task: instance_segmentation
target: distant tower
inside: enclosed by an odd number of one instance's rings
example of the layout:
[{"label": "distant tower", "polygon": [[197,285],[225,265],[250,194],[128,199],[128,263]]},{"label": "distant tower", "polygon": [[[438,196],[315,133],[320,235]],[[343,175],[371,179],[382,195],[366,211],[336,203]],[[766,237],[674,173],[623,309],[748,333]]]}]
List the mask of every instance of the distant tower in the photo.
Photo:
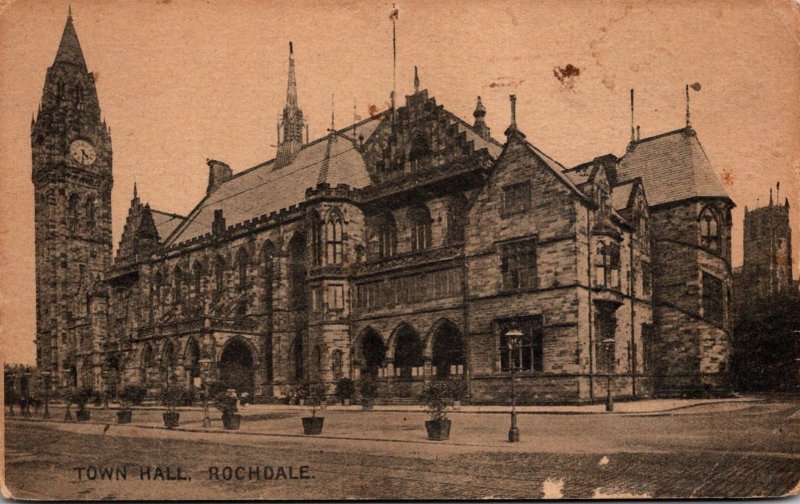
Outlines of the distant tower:
[{"label": "distant tower", "polygon": [[791,229],[789,219],[789,203],[787,198],[784,204],[773,202],[772,191],[770,191],[769,205],[751,210],[745,209],[744,228],[744,259],[742,273],[743,279],[742,286],[743,292],[739,293],[740,299],[750,299],[754,296],[761,296],[788,290],[792,284]]},{"label": "distant tower", "polygon": [[33,168],[32,177],[35,194],[35,242],[37,317],[37,367],[54,372],[54,384],[74,386],[75,370],[67,356],[74,355],[79,343],[68,338],[68,325],[87,308],[87,295],[110,267],[112,246],[111,235],[112,148],[109,128],[102,119],[93,74],[88,72],[70,12],[54,62],[47,70],[39,111],[31,126],[31,139]]},{"label": "distant tower", "polygon": [[306,125],[302,110],[298,107],[297,86],[295,72],[295,63],[293,53],[293,46],[290,41],[289,65],[286,104],[283,111],[282,117],[278,125],[278,147],[275,165],[275,170],[291,163],[297,153],[303,145],[303,132]]}]

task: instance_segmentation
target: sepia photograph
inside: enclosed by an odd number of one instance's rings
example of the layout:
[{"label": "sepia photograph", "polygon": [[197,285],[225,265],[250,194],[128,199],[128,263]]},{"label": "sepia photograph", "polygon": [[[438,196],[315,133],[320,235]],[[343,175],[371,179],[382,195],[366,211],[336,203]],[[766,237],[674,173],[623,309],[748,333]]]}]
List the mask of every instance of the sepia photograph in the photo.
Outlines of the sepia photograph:
[{"label": "sepia photograph", "polygon": [[4,498],[22,500],[390,500],[691,499],[783,497],[800,494],[800,292],[797,225],[800,218],[800,4],[795,0],[560,1],[468,0],[12,0],[0,3],[0,354],[4,369],[1,487]]}]

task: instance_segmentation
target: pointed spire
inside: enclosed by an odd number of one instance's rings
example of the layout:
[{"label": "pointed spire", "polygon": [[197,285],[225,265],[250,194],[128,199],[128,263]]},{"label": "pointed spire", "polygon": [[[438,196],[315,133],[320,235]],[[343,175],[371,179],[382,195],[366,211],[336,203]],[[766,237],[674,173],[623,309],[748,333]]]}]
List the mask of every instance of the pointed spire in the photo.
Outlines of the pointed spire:
[{"label": "pointed spire", "polygon": [[631,138],[630,142],[632,143],[636,141],[635,128],[634,123],[635,125],[634,114],[634,90],[632,87],[630,90],[630,104],[631,126]]},{"label": "pointed spire", "polygon": [[420,82],[418,74],[418,70],[417,66],[414,66],[414,85],[415,93],[418,93],[419,91],[420,86]]},{"label": "pointed spire", "polygon": [[473,113],[477,123],[478,121],[483,122],[483,119],[486,114],[486,110],[483,104],[480,96],[478,96],[477,99],[476,107]]},{"label": "pointed spire", "polygon": [[473,115],[475,119],[473,127],[478,134],[484,139],[489,140],[490,138],[490,128],[486,124],[484,118],[486,114],[486,110],[481,100],[481,96],[478,96],[475,111],[474,109]]},{"label": "pointed spire", "polygon": [[133,193],[133,198],[134,200],[138,199],[138,195],[137,184],[138,183],[134,182]]},{"label": "pointed spire", "polygon": [[85,69],[86,65],[75,29],[73,23],[72,12],[71,14],[71,6],[68,11],[68,16],[56,56],[55,63],[66,63],[76,65]]},{"label": "pointed spire", "polygon": [[335,96],[333,93],[331,96],[331,121],[330,132],[332,135],[335,131],[335,111],[334,104]]},{"label": "pointed spire", "polygon": [[297,87],[295,71],[295,63],[293,55],[293,45],[290,40],[289,45],[290,52],[289,55],[289,68],[288,72],[287,95],[287,99],[286,103],[287,107],[297,107]]},{"label": "pointed spire", "polygon": [[275,167],[277,169],[290,163],[303,144],[303,128],[308,126],[304,120],[302,110],[298,107],[297,88],[293,44],[289,41],[289,62],[286,103],[278,127],[279,131],[278,146]]}]

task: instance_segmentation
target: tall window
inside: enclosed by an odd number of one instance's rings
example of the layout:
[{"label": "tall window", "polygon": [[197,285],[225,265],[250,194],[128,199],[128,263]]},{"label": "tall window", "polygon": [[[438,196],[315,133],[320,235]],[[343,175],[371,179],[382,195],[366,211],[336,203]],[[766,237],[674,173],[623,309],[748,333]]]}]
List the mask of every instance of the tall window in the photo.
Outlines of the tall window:
[{"label": "tall window", "polygon": [[391,213],[387,213],[379,224],[380,228],[378,230],[378,254],[380,258],[392,257],[396,253],[397,241],[397,235],[396,222],[393,215]]},{"label": "tall window", "polygon": [[430,213],[425,206],[412,208],[409,212],[409,220],[411,227],[411,245],[412,251],[419,251],[428,249],[431,245],[431,227],[432,221]]},{"label": "tall window", "polygon": [[96,222],[95,209],[94,203],[92,200],[91,196],[87,198],[85,205],[85,213],[86,223],[87,229],[92,230],[95,226]]},{"label": "tall window", "polygon": [[617,322],[615,308],[599,304],[595,315],[596,333],[596,354],[597,368],[599,372],[611,373],[615,370],[616,358],[616,334]]},{"label": "tall window", "polygon": [[537,286],[536,253],[536,241],[530,238],[529,240],[514,242],[502,245],[501,254],[502,254],[501,261],[502,285],[504,290],[512,290],[529,288]]},{"label": "tall window", "polygon": [[702,272],[702,296],[703,314],[705,318],[720,324],[723,322],[724,312],[724,286],[722,280],[705,272]]},{"label": "tall window", "polygon": [[81,85],[77,85],[75,89],[75,93],[74,98],[75,108],[80,111],[83,107],[83,96],[84,92]]},{"label": "tall window", "polygon": [[615,243],[606,244],[599,241],[594,261],[595,267],[595,286],[620,287],[620,273],[621,257],[619,244]]},{"label": "tall window", "polygon": [[68,224],[69,230],[73,232],[77,230],[78,227],[79,217],[80,196],[76,193],[73,193],[70,197],[68,201]]},{"label": "tall window", "polygon": [[202,293],[203,269],[201,264],[196,261],[192,268],[192,278],[193,284],[194,307],[198,309],[202,307],[202,302],[203,298]]},{"label": "tall window", "polygon": [[332,353],[331,360],[331,368],[334,379],[338,380],[343,377],[343,354],[342,350],[337,349]]},{"label": "tall window", "polygon": [[215,290],[217,297],[221,296],[224,290],[224,277],[225,263],[224,259],[220,256],[218,256],[215,261],[214,268]]},{"label": "tall window", "polygon": [[275,252],[273,244],[269,241],[264,247],[263,251],[264,261],[264,295],[265,311],[268,313],[272,313],[273,309],[273,291],[274,269],[273,260]]},{"label": "tall window", "polygon": [[719,250],[720,246],[719,227],[718,217],[712,208],[707,206],[701,212],[699,216],[700,234],[700,245],[703,247],[713,251]]},{"label": "tall window", "polygon": [[62,81],[58,81],[56,85],[56,97],[55,95],[56,103],[57,105],[61,105],[63,103],[65,92],[65,85]]},{"label": "tall window", "polygon": [[241,249],[237,257],[238,284],[239,291],[245,291],[247,288],[247,266],[248,260],[247,253],[242,250]]},{"label": "tall window", "polygon": [[174,271],[174,275],[173,282],[174,283],[173,290],[174,294],[173,298],[175,303],[180,303],[182,300],[183,274],[180,267],[176,267]]},{"label": "tall window", "polygon": [[310,216],[312,264],[319,265],[322,263],[323,251],[323,246],[321,232],[322,234],[322,222],[318,213],[313,209]]},{"label": "tall window", "polygon": [[459,243],[463,243],[464,239],[464,235],[467,213],[467,202],[466,197],[459,192],[451,201],[448,207],[448,224],[447,235],[449,244]]},{"label": "tall window", "polygon": [[[541,316],[499,320],[494,324],[499,334],[500,371],[510,371],[513,363],[516,371],[543,371],[543,326]],[[517,347],[509,348],[507,334],[512,329],[518,329],[524,334]]]},{"label": "tall window", "polygon": [[292,305],[291,309],[300,309],[305,308],[307,295],[306,290],[306,242],[303,235],[297,234],[292,239],[289,244],[290,282],[290,298]]},{"label": "tall window", "polygon": [[411,167],[412,171],[416,170],[422,167],[427,159],[431,155],[431,150],[428,141],[422,133],[418,133],[413,139],[409,155],[409,160],[411,163]]},{"label": "tall window", "polygon": [[506,186],[503,189],[503,214],[506,215],[522,212],[529,210],[531,205],[531,187],[530,182],[524,182]]},{"label": "tall window", "polygon": [[329,213],[325,228],[326,256],[326,264],[335,265],[342,263],[343,251],[343,218],[341,212],[333,208]]}]

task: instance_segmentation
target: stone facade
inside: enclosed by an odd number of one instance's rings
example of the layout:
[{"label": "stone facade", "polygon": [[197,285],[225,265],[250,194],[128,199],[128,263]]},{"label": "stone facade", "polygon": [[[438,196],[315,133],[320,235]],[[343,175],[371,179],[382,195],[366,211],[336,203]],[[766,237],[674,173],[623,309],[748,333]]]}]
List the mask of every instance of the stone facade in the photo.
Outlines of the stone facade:
[{"label": "stone facade", "polygon": [[[277,158],[236,174],[222,161],[210,160],[208,192],[186,217],[153,210],[134,193],[123,234],[112,264],[110,237],[111,150],[108,129],[99,120],[99,106],[86,66],[63,61],[61,49],[49,72],[32,140],[37,201],[37,364],[53,371],[57,387],[87,386],[115,392],[127,384],[144,384],[153,395],[166,383],[190,388],[203,381],[218,381],[263,400],[291,395],[303,382],[324,381],[332,389],[340,378],[376,377],[383,400],[413,400],[429,380],[445,378],[462,382],[466,400],[485,403],[508,401],[512,368],[518,375],[516,387],[521,402],[588,402],[604,397],[609,384],[616,396],[643,397],[663,392],[677,393],[707,382],[724,389],[728,341],[726,288],[730,283],[730,200],[724,195],[678,195],[665,203],[653,175],[636,173],[645,165],[634,157],[652,147],[647,139],[634,141],[623,159],[608,154],[573,168],[564,167],[531,144],[512,119],[504,144],[492,139],[479,98],[471,125],[449,112],[416,83],[403,105],[312,141],[302,141],[303,117],[290,53],[288,94]],[[86,81],[91,105],[79,111],[53,105],[62,74],[70,77],[66,90]],[[723,281],[722,320],[704,315],[703,286],[718,287],[705,273]],[[84,201],[93,194],[95,227],[89,226],[85,211],[77,229],[70,228],[70,197],[75,192]],[[709,207],[722,218],[715,248],[704,242],[698,218]],[[92,144],[97,156],[90,163],[78,149],[75,159],[63,154],[74,136]],[[62,43],[73,60],[80,51],[70,18]],[[506,336],[512,329],[522,333],[519,347],[509,347]],[[676,139],[692,133],[689,128],[671,133]],[[41,148],[40,133],[53,148]],[[650,202],[651,186],[661,200]]]}]

